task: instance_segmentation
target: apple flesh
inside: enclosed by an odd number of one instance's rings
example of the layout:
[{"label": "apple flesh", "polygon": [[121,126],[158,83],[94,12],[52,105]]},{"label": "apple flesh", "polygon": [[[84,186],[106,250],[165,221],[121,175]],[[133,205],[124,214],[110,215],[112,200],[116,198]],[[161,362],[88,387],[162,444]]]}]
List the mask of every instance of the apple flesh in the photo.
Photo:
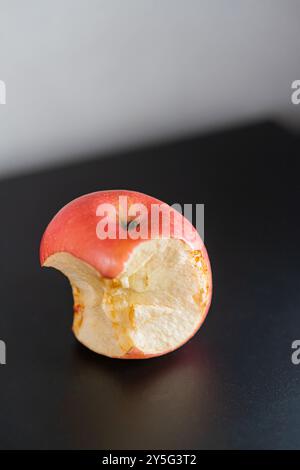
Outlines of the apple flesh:
[{"label": "apple flesh", "polygon": [[74,312],[73,331],[78,340],[86,346],[97,353],[116,358],[147,358],[164,354],[178,348],[192,337],[202,324],[209,309],[212,292],[212,282],[210,265],[207,253],[202,241],[190,223],[190,233],[185,238],[175,238],[176,224],[182,223],[182,215],[177,212],[173,219],[169,238],[151,238],[150,233],[148,239],[107,239],[101,240],[97,237],[95,228],[99,220],[96,214],[99,204],[108,203],[116,206],[119,196],[126,196],[131,203],[141,203],[150,209],[151,205],[162,202],[149,196],[131,191],[101,191],[77,198],[67,205],[56,215],[47,228],[41,241],[40,256],[42,266],[53,267],[59,270],[67,276],[72,286],[74,301]]}]

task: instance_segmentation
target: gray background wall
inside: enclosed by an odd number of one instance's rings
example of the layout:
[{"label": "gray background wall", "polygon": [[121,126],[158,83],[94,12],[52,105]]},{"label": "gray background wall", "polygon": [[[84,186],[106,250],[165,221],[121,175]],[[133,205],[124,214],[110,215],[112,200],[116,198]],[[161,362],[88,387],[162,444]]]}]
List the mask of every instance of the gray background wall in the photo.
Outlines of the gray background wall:
[{"label": "gray background wall", "polygon": [[26,0],[0,0],[0,78],[7,83],[7,104],[0,106],[0,174],[28,170],[83,156],[95,151],[104,154],[111,150],[213,129],[270,115],[286,124],[297,125],[300,121],[300,108],[291,104],[291,82],[300,78],[300,0],[214,0]]}]

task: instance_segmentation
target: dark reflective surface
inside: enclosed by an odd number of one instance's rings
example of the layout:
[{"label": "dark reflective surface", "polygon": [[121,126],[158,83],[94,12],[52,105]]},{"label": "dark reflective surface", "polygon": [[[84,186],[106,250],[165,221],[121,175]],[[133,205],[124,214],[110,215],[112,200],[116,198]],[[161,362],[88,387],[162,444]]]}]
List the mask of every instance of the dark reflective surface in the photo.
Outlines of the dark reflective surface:
[{"label": "dark reflective surface", "polygon": [[[7,366],[0,366],[0,448],[300,448],[300,368],[291,364],[291,341],[300,338],[299,157],[300,141],[275,126],[263,124],[247,128],[104,159],[95,159],[85,163],[0,182],[1,230],[1,297],[0,338],[7,342]],[[170,203],[205,203],[205,239],[212,264],[214,279],[214,295],[211,310],[200,332],[183,348],[167,356],[147,361],[120,361],[97,356],[77,343],[71,334],[72,306],[71,291],[65,278],[53,270],[40,270],[38,259],[40,237],[47,223],[62,205],[81,194],[107,188],[129,188],[151,194]]]}]

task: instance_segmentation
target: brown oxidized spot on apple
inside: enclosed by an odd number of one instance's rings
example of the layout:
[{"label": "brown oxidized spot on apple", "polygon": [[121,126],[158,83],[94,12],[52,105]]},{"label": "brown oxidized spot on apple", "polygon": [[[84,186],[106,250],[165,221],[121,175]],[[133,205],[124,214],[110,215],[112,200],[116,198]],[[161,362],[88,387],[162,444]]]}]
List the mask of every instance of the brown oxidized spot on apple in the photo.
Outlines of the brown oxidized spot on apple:
[{"label": "brown oxidized spot on apple", "polygon": [[78,299],[80,295],[80,289],[76,286],[73,285],[72,288],[72,290],[74,298],[75,299],[77,298]]},{"label": "brown oxidized spot on apple", "polygon": [[203,256],[201,251],[199,250],[193,250],[191,253],[193,260],[194,264],[200,266],[198,265],[204,264],[203,261]]},{"label": "brown oxidized spot on apple", "polygon": [[127,295],[122,290],[122,282],[118,279],[103,279],[102,282],[104,283],[106,291],[104,291],[101,304],[102,310],[106,317],[111,321],[115,339],[121,350],[125,352],[132,347],[132,342],[129,333],[130,326],[132,328],[130,314],[132,308],[128,306]]},{"label": "brown oxidized spot on apple", "polygon": [[83,321],[83,306],[78,304],[74,306],[74,312],[73,327],[73,331],[76,333],[78,333]]},{"label": "brown oxidized spot on apple", "polygon": [[128,329],[125,325],[118,324],[117,329],[116,327],[117,339],[118,343],[120,348],[121,348],[124,353],[127,353],[134,345],[128,333]]},{"label": "brown oxidized spot on apple", "polygon": [[137,328],[136,327],[135,320],[135,310],[134,305],[130,305],[129,311],[128,315],[130,324],[133,329]]},{"label": "brown oxidized spot on apple", "polygon": [[74,333],[78,333],[82,324],[83,320],[83,316],[84,306],[81,299],[79,287],[73,286],[72,290],[73,292],[74,302],[73,313],[74,311],[73,325],[73,329]]},{"label": "brown oxidized spot on apple", "polygon": [[113,288],[117,288],[121,287],[121,283],[119,279],[112,279],[111,282],[111,284]]},{"label": "brown oxidized spot on apple", "polygon": [[197,305],[202,309],[205,305],[207,301],[205,297],[205,291],[207,288],[206,286],[206,289],[200,288],[198,293],[193,295],[193,299],[196,304]]},{"label": "brown oxidized spot on apple", "polygon": [[192,253],[193,264],[200,270],[203,275],[207,275],[208,271],[207,263],[205,261],[203,254],[200,250],[193,250]]},{"label": "brown oxidized spot on apple", "polygon": [[193,297],[194,301],[197,305],[201,305],[202,303],[202,294],[198,293],[196,294],[194,294]]}]

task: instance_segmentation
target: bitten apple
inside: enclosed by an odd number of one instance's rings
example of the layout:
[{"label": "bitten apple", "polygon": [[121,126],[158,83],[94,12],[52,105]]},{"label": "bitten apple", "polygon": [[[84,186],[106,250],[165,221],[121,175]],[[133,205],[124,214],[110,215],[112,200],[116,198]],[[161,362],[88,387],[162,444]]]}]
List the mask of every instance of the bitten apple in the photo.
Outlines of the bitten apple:
[{"label": "bitten apple", "polygon": [[[194,335],[204,321],[210,305],[212,292],[212,280],[209,259],[203,243],[195,228],[178,212],[155,198],[133,191],[113,190],[95,192],[75,199],[60,210],[47,227],[42,239],[40,249],[41,266],[57,268],[68,277],[72,287],[74,299],[74,312],[73,331],[78,340],[93,351],[110,357],[136,359],[158,356],[174,350],[182,345]],[[120,198],[126,198],[127,207],[141,206],[147,209],[147,215],[139,213],[139,218],[134,221],[120,207]],[[160,217],[156,228],[153,221],[153,206],[162,205],[169,218],[169,233]],[[100,209],[109,206],[115,208],[116,217],[105,219]],[[103,237],[100,232],[105,223],[113,226],[113,236]],[[138,235],[144,228],[144,237]],[[181,230],[184,222],[185,230]]]}]

